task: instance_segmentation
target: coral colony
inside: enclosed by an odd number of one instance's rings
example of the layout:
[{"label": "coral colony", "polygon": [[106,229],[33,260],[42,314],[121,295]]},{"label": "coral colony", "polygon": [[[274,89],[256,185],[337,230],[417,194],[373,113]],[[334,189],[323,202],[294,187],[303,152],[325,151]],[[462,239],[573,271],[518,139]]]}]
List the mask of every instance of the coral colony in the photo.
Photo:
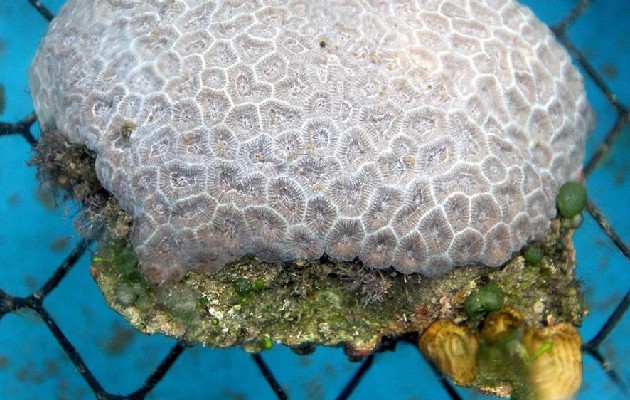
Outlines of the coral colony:
[{"label": "coral colony", "polygon": [[236,1],[100,1],[70,0],[52,24],[36,55],[30,74],[32,95],[43,132],[59,131],[72,143],[83,144],[96,154],[95,169],[101,184],[133,218],[132,244],[147,278],[152,282],[177,281],[190,269],[212,272],[248,253],[270,262],[320,258],[324,253],[338,261],[360,259],[367,268],[388,268],[435,277],[463,265],[500,266],[530,240],[542,238],[556,213],[555,196],[561,183],[576,178],[583,158],[585,134],[593,121],[580,76],[551,32],[528,9],[513,1]]}]

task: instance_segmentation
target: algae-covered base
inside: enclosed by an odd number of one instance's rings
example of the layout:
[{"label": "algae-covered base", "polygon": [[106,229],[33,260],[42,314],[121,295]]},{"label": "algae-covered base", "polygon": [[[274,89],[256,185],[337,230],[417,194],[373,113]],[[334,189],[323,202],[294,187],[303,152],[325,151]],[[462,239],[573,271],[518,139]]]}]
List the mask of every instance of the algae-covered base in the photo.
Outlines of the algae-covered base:
[{"label": "algae-covered base", "polygon": [[[555,377],[566,377],[564,387],[573,390],[580,381],[581,361],[559,351],[564,348],[580,349],[577,341],[558,327],[579,326],[586,311],[575,275],[575,256],[571,237],[581,222],[581,214],[554,220],[545,240],[529,244],[500,269],[473,267],[456,269],[449,275],[436,279],[423,279],[416,275],[406,275],[390,270],[371,270],[363,268],[359,262],[341,263],[326,259],[279,264],[264,263],[252,255],[235,261],[213,275],[191,271],[178,283],[154,285],[146,281],[128,240],[132,219],[101,186],[94,171],[95,155],[83,147],[69,144],[52,133],[40,139],[31,164],[36,166],[43,185],[77,201],[83,207],[75,222],[82,235],[101,238],[91,269],[108,303],[142,332],[163,333],[187,342],[216,347],[240,346],[249,351],[262,351],[280,342],[301,353],[313,350],[317,345],[344,346],[352,359],[389,347],[390,338],[416,339],[419,334],[434,335],[436,339],[424,340],[436,350],[427,354],[439,367],[457,383],[476,387],[488,393],[529,400],[536,393],[556,395]],[[474,368],[448,357],[461,353],[463,343],[476,343],[472,356]],[[507,341],[488,339],[501,334],[502,329],[515,333]],[[530,376],[530,369],[541,370],[546,364],[560,369]],[[518,314],[519,328],[513,329],[510,317]],[[512,344],[527,349],[515,355]],[[548,345],[557,341],[561,346]]]},{"label": "algae-covered base", "polygon": [[464,304],[469,297],[485,291],[478,289],[489,283],[502,294],[504,303],[518,310],[530,327],[559,321],[579,325],[584,312],[581,295],[574,274],[574,255],[571,241],[572,229],[565,229],[558,219],[545,241],[539,244],[546,254],[536,266],[526,263],[521,255],[516,255],[503,269],[459,268],[443,278],[427,279],[388,270],[366,270],[358,263],[340,263],[324,259],[280,264],[265,263],[250,255],[231,263],[214,275],[191,271],[178,283],[156,286],[145,282],[131,247],[122,239],[102,242],[92,264],[92,272],[110,305],[141,331],[149,333],[162,333],[187,341],[218,347],[241,346],[249,351],[260,351],[271,346],[271,342],[282,343],[298,350],[315,345],[344,345],[351,356],[365,355],[377,350],[382,339],[422,331],[437,319],[452,319],[477,330],[479,319],[466,313]]}]

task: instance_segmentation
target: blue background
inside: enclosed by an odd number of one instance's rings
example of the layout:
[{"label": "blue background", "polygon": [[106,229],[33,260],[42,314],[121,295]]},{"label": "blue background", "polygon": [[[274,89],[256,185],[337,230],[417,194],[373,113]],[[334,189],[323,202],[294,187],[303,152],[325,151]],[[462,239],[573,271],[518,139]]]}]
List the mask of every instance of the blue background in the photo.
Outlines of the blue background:
[{"label": "blue background", "polygon": [[[77,209],[70,204],[56,204],[38,188],[34,169],[25,166],[31,154],[30,146],[20,136],[2,136],[0,140],[0,288],[16,296],[28,295],[43,284],[79,239],[71,226]],[[89,255],[85,255],[44,304],[105,389],[113,393],[126,394],[138,389],[176,342],[163,336],[148,336],[136,332],[121,318],[108,308],[89,274]],[[0,399],[93,399],[90,389],[38,316],[25,311],[7,315],[0,322]],[[196,347],[186,350],[148,398],[159,399],[260,399],[275,398],[250,356],[239,349],[221,350]],[[569,29],[568,36],[586,57],[623,104],[630,105],[630,2],[625,0],[599,0]],[[579,276],[583,281],[590,313],[580,330],[585,341],[595,335],[630,286],[630,264],[588,215],[576,236]],[[12,122],[22,119],[32,111],[28,90],[27,70],[39,40],[47,28],[47,22],[24,0],[0,0],[0,81],[7,90],[6,110],[0,117],[1,121]],[[298,356],[279,345],[262,355],[291,399],[334,398],[360,365],[348,362],[341,349],[320,348],[311,356]],[[401,344],[396,351],[377,355],[374,364],[351,398],[424,399],[449,399],[431,371],[412,346]],[[630,129],[627,125],[610,154],[588,179],[589,196],[610,220],[626,243],[630,238],[630,220],[626,206],[630,197]],[[602,352],[626,382],[630,381],[630,317],[626,316],[602,345]],[[617,116],[614,109],[590,79],[585,78],[589,99],[597,114],[597,128],[587,143],[587,158],[591,155],[613,125]],[[622,395],[592,358],[584,359],[584,384],[578,399],[622,399]],[[525,0],[541,19],[550,24],[558,22],[577,2],[569,0]],[[64,0],[44,0],[44,4],[56,14]],[[464,398],[482,397],[470,391],[458,389]]]}]

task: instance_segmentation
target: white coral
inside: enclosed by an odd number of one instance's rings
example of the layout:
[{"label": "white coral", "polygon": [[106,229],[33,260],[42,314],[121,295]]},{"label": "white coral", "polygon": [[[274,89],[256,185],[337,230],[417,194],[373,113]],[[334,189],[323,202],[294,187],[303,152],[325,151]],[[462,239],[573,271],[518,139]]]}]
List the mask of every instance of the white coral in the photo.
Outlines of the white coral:
[{"label": "white coral", "polygon": [[[97,154],[96,169],[102,183],[134,217],[133,243],[148,276],[155,281],[177,278],[187,267],[215,271],[225,263],[249,252],[270,261],[320,257],[324,252],[343,261],[359,257],[371,268],[389,267],[435,276],[463,264],[501,265],[528,240],[542,236],[555,213],[554,196],[560,183],[575,177],[583,159],[585,135],[592,121],[580,76],[550,31],[526,8],[510,0],[371,1],[367,0],[295,1],[285,0],[69,0],[53,23],[36,56],[30,73],[32,97],[44,132],[53,128],[63,131],[72,142],[85,144]],[[127,140],[122,138],[123,127],[136,126]]]}]

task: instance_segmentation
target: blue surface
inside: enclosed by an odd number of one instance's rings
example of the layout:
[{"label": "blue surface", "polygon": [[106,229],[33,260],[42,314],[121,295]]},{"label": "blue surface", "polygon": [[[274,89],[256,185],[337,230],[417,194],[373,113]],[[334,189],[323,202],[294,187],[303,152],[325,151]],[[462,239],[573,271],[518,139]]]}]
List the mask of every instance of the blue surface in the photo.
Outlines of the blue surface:
[{"label": "blue surface", "polygon": [[[44,283],[77,240],[70,222],[76,210],[72,205],[60,204],[55,207],[41,201],[33,168],[25,167],[30,155],[30,147],[20,136],[0,137],[0,287],[14,295],[27,295]],[[142,335],[132,330],[125,321],[107,307],[89,274],[89,256],[85,256],[44,304],[100,382],[108,391],[125,394],[137,389],[174,344],[170,338]],[[0,399],[93,399],[92,392],[46,327],[37,316],[25,312],[6,316],[0,322]],[[249,356],[240,350],[215,350],[200,347],[187,350],[148,398],[157,399],[273,399],[273,394]],[[583,17],[568,31],[570,39],[587,57],[624,105],[630,105],[630,3],[623,0],[594,1]],[[588,340],[596,333],[630,286],[630,264],[587,216],[584,225],[576,235],[579,275],[583,280],[591,312],[580,332]],[[18,121],[33,110],[28,96],[27,68],[47,24],[25,0],[0,0],[0,82],[7,88],[7,107],[0,121]],[[263,356],[291,399],[334,398],[359,366],[348,362],[340,349],[319,348],[312,356],[297,356],[287,349],[277,346]],[[415,399],[449,399],[437,382],[428,367],[411,346],[401,345],[396,352],[380,354],[352,398]],[[604,163],[588,179],[589,193],[627,243],[630,239],[630,222],[626,207],[630,194],[629,164],[630,132],[627,127]],[[626,338],[630,332],[630,317],[626,316],[603,345],[602,351],[626,381],[630,381],[630,344]],[[622,399],[621,394],[592,359],[587,357],[584,366],[584,383],[579,399]],[[588,141],[587,152],[591,155],[615,121],[615,111],[588,77],[586,83],[589,99],[597,114],[597,128]],[[568,0],[531,0],[526,2],[546,23],[558,22],[576,2]],[[45,4],[56,14],[64,0],[44,0]],[[464,398],[481,398],[472,392],[460,390]]]}]

